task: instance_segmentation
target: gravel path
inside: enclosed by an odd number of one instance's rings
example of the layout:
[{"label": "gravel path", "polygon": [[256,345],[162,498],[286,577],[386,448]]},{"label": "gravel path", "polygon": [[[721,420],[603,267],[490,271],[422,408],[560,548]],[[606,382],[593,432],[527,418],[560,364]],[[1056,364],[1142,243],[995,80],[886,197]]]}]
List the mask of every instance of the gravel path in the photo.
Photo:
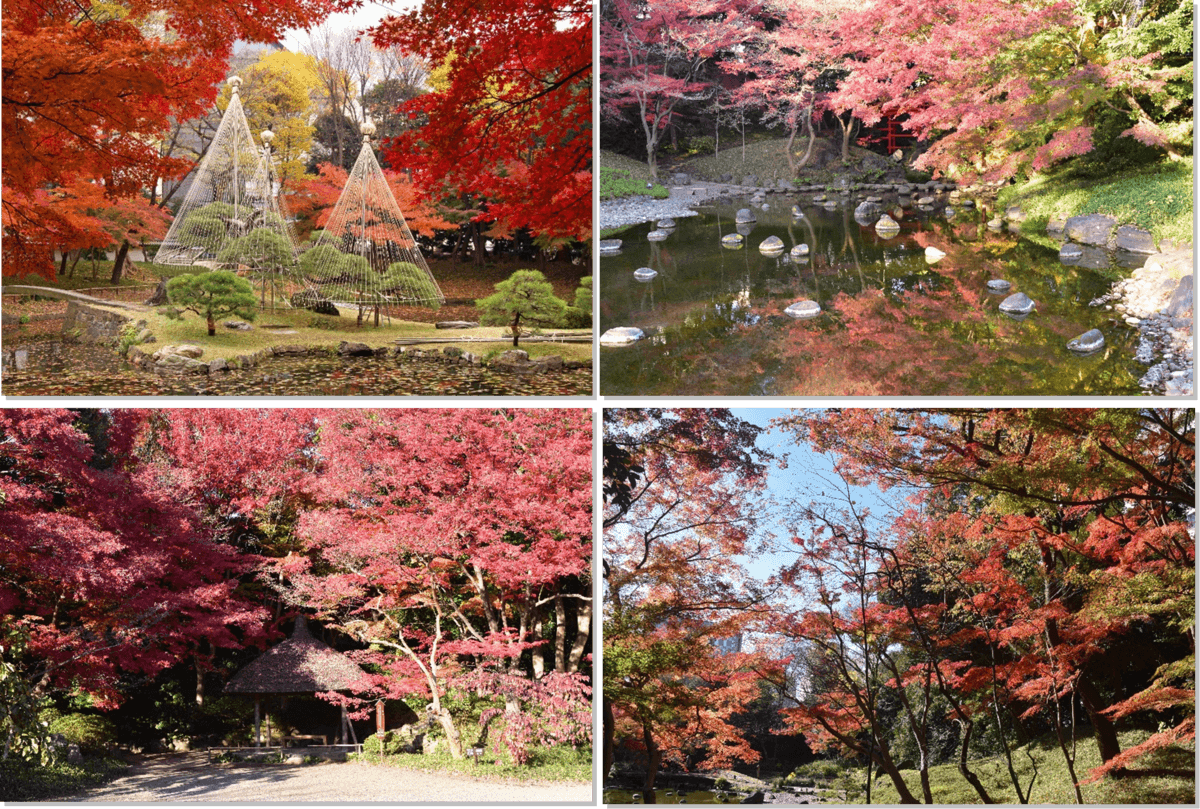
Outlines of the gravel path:
[{"label": "gravel path", "polygon": [[690,185],[669,187],[670,197],[666,199],[657,199],[641,196],[615,200],[601,201],[599,215],[601,229],[620,227],[666,218],[681,218],[697,214],[691,208],[717,196],[751,194],[755,189],[732,185],[695,181]]},{"label": "gravel path", "polygon": [[77,802],[266,802],[324,802],[355,803],[379,801],[395,802],[514,803],[592,803],[592,787],[588,782],[526,785],[491,781],[353,762],[297,766],[279,765],[209,764],[205,753],[192,753],[183,755],[151,756],[134,766],[130,774],[101,787],[84,792],[72,799]]}]

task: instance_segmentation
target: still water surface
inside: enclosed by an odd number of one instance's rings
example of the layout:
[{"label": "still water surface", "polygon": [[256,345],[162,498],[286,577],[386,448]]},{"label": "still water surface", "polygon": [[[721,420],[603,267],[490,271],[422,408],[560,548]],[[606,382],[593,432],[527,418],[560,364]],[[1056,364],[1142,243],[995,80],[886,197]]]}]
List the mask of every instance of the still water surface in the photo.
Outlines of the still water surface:
[{"label": "still water surface", "polygon": [[[620,255],[601,258],[600,330],[623,326],[640,327],[648,337],[630,346],[601,349],[600,393],[610,395],[1108,395],[1142,393],[1136,381],[1145,370],[1131,358],[1137,334],[1111,311],[1087,306],[1128,270],[1065,265],[1052,248],[985,226],[990,214],[957,205],[948,219],[946,195],[940,195],[933,211],[900,206],[895,196],[884,198],[883,208],[902,225],[900,234],[887,240],[854,218],[855,199],[831,211],[800,196],[768,198],[768,211],[755,206],[756,225],[734,227],[735,211],[750,206],[747,200],[719,201],[695,217],[681,219],[663,242],[646,239],[654,224],[635,226],[617,235],[624,242]],[[1103,331],[1107,346],[1096,354],[1077,357],[1065,343],[1094,327]],[[998,311],[1002,299],[1021,291],[1037,302],[1036,311],[1020,320]],[[783,313],[790,304],[803,299],[819,302],[823,313],[811,320],[796,320]],[[764,257],[757,246],[772,234],[785,243],[782,257]],[[743,249],[723,249],[720,238],[739,229],[746,235]],[[987,290],[989,279],[1006,279],[1012,287],[1000,295]],[[807,258],[791,260],[790,248],[803,242],[811,249]],[[636,269],[651,268],[658,273],[649,283],[634,279]],[[947,255],[932,265],[924,258],[928,245]],[[805,216],[791,215],[797,202]]]}]

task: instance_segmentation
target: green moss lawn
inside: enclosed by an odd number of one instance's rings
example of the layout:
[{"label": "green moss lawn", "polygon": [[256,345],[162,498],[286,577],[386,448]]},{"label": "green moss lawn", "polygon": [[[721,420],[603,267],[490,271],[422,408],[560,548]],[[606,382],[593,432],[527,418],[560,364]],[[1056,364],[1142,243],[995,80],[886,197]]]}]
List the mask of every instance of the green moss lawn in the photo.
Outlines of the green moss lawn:
[{"label": "green moss lawn", "polygon": [[1112,215],[1120,222],[1139,226],[1153,233],[1157,240],[1170,239],[1178,243],[1193,241],[1193,158],[1180,161],[1164,161],[1127,170],[1103,179],[1080,175],[1067,168],[1057,172],[1034,175],[1025,182],[1002,189],[997,198],[1000,207],[1019,205],[1028,218],[1022,225],[1023,232],[1044,234],[1047,222],[1052,218],[1064,219],[1071,216],[1096,213]]},{"label": "green moss lawn", "polygon": [[[1146,756],[1136,762],[1130,775],[1122,778],[1111,778],[1081,787],[1084,802],[1092,804],[1195,803],[1195,746],[1174,745]],[[1029,797],[1029,804],[1074,804],[1075,798],[1066,764],[1056,739],[1051,735],[1013,751],[1013,763],[1024,789],[1028,787],[1036,765],[1037,773]],[[963,804],[980,803],[979,796],[958,772],[956,764],[944,764],[930,768],[931,789],[937,804]],[[1003,756],[972,760],[971,768],[978,776],[991,796],[999,803],[1018,804]],[[1081,780],[1085,780],[1089,771],[1101,764],[1095,741],[1089,736],[1082,736],[1077,740],[1075,770]],[[876,780],[871,803],[886,804],[898,802],[898,796],[890,780],[885,777]],[[1150,735],[1145,730],[1120,733],[1122,748],[1127,749],[1145,740]],[[921,796],[919,774],[914,770],[901,770],[902,776],[914,795]]]}]

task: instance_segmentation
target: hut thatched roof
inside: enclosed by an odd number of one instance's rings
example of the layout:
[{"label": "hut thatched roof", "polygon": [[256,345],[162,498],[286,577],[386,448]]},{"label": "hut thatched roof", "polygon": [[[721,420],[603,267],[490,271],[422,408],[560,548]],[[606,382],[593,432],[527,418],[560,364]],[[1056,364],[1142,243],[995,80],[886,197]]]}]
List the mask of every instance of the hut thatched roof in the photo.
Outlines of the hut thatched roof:
[{"label": "hut thatched roof", "polygon": [[362,669],[343,655],[309,634],[304,617],[299,615],[291,637],[269,649],[236,674],[225,686],[225,693],[296,695],[330,691],[349,690],[364,674]]}]

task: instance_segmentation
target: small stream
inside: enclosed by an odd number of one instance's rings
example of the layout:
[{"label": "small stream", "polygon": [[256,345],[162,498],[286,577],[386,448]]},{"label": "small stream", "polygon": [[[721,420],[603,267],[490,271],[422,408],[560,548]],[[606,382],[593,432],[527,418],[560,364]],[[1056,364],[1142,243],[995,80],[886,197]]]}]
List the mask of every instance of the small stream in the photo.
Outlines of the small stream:
[{"label": "small stream", "polygon": [[1,391],[7,396],[54,396],[247,395],[288,396],[336,395],[349,396],[568,396],[591,395],[593,370],[585,368],[523,376],[493,371],[486,368],[444,364],[432,360],[400,357],[278,357],[249,370],[201,376],[163,376],[141,371],[119,357],[111,347],[47,341],[12,348],[25,352],[21,360],[22,368],[4,368]]},{"label": "small stream", "polygon": [[[1132,357],[1137,334],[1116,313],[1088,305],[1141,260],[1131,258],[1122,268],[1094,249],[1072,265],[1060,261],[1057,250],[985,224],[992,214],[936,194],[936,204],[922,208],[891,195],[881,205],[902,227],[897,237],[881,238],[872,219],[855,220],[856,199],[843,198],[830,207],[813,202],[813,194],[769,195],[765,209],[744,199],[718,201],[693,217],[679,219],[661,242],[646,238],[657,226],[647,223],[620,232],[621,253],[600,258],[600,330],[635,326],[647,335],[633,345],[601,348],[600,393],[607,395],[1114,395],[1143,393],[1137,382],[1144,369]],[[1104,349],[1082,357],[1067,349],[1066,342],[1096,327],[1105,335]],[[1036,301],[1036,311],[1020,319],[999,311],[1000,301],[1020,291]],[[793,319],[783,310],[801,299],[818,302],[822,314],[810,319]],[[783,240],[783,255],[769,258],[757,249],[771,235]],[[721,238],[737,231],[745,236],[742,249],[724,249]],[[735,213],[751,207],[758,222],[735,226]],[[1011,287],[998,295],[987,288],[989,279],[1006,279]],[[930,265],[925,248],[934,247],[947,255]],[[793,259],[790,250],[801,243],[809,246],[809,255]],[[639,267],[655,270],[649,282],[634,279]]]}]

